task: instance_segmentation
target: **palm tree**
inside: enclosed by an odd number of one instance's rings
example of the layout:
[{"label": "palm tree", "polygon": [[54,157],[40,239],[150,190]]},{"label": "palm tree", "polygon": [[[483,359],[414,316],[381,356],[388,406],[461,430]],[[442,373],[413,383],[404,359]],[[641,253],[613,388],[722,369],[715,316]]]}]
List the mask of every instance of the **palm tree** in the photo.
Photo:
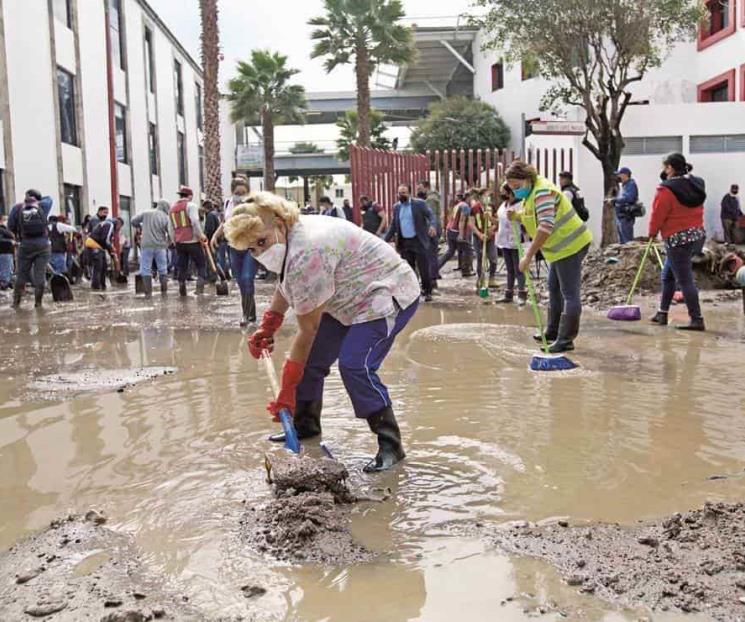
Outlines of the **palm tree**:
[{"label": "palm tree", "polygon": [[203,127],[205,188],[201,189],[205,192],[207,198],[216,205],[221,205],[222,199],[220,128],[219,105],[220,97],[218,84],[219,68],[219,36],[217,0],[200,0],[201,32],[201,50],[203,74],[203,115],[204,123]]},{"label": "palm tree", "polygon": [[249,125],[262,125],[264,156],[264,190],[273,191],[275,187],[274,156],[274,127],[276,123],[300,124],[304,122],[303,110],[307,107],[304,86],[289,84],[290,79],[300,71],[286,67],[287,57],[267,50],[252,50],[250,62],[239,61],[237,71],[238,76],[230,80],[228,99],[231,103],[231,117],[234,122],[243,122]]},{"label": "palm tree", "polygon": [[[336,125],[339,130],[339,137],[336,142],[337,150],[337,158],[344,162],[349,161],[349,146],[355,144],[355,140],[358,135],[358,115],[356,110],[347,110],[344,115],[337,120]],[[387,128],[383,121],[383,113],[374,109],[370,109],[369,114],[370,134],[369,145],[375,149],[390,150],[391,143],[384,134]]]},{"label": "palm tree", "polygon": [[325,15],[311,19],[308,24],[320,27],[312,32],[311,38],[316,42],[310,58],[326,57],[324,64],[326,71],[330,72],[339,65],[351,63],[354,58],[357,92],[357,113],[359,121],[357,144],[363,147],[370,147],[370,91],[369,84],[370,76],[376,65],[385,63],[396,64],[410,63],[415,55],[411,29],[398,23],[404,15],[402,2],[398,0],[324,0]]}]

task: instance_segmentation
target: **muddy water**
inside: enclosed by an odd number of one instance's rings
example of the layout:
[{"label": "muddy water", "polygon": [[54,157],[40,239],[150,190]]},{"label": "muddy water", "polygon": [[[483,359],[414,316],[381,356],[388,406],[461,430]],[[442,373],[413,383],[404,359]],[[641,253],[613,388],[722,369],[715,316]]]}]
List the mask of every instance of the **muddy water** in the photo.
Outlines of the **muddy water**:
[{"label": "muddy water", "polygon": [[[697,506],[708,500],[741,500],[745,495],[745,383],[742,379],[745,325],[736,305],[712,308],[706,318],[713,331],[704,335],[686,335],[636,324],[612,324],[597,315],[588,317],[575,359],[582,367],[571,373],[537,375],[526,370],[531,351],[530,311],[461,301],[456,291],[446,288],[443,296],[421,309],[388,358],[384,373],[396,406],[408,452],[404,466],[374,479],[358,472],[376,444],[364,425],[353,418],[337,370],[332,371],[325,394],[324,439],[354,474],[356,486],[391,488],[388,502],[359,504],[353,514],[352,531],[359,541],[381,554],[375,563],[350,567],[283,566],[245,551],[234,536],[245,505],[268,499],[263,462],[265,452],[280,451],[263,440],[274,426],[264,412],[269,386],[259,365],[246,354],[238,325],[237,297],[144,302],[119,291],[96,297],[81,293],[74,305],[53,307],[42,314],[0,312],[0,548],[69,511],[100,507],[108,513],[110,527],[133,535],[149,568],[165,575],[191,596],[191,603],[211,615],[248,615],[260,620],[494,620],[557,619],[636,620],[640,612],[619,611],[562,583],[554,571],[538,561],[506,557],[467,534],[473,524],[560,516],[627,522]],[[79,394],[44,393],[38,380],[62,374],[82,374],[89,380]],[[247,600],[241,586],[264,586],[267,594]],[[292,329],[288,326],[279,339],[277,352],[285,352]],[[97,391],[89,370],[107,370]],[[121,374],[121,393],[112,385],[112,374]],[[146,370],[176,370],[167,376]],[[683,308],[672,316],[683,321]]]}]

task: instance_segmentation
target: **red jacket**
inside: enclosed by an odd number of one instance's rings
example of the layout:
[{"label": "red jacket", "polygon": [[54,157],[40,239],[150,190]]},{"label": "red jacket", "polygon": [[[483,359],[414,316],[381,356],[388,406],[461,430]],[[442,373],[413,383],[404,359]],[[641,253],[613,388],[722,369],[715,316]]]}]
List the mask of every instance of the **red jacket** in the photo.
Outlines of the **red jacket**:
[{"label": "red jacket", "polygon": [[683,205],[669,188],[662,186],[658,186],[653,202],[651,216],[649,224],[648,235],[653,238],[660,232],[664,240],[677,232],[696,227],[703,227],[704,206],[690,207]]}]

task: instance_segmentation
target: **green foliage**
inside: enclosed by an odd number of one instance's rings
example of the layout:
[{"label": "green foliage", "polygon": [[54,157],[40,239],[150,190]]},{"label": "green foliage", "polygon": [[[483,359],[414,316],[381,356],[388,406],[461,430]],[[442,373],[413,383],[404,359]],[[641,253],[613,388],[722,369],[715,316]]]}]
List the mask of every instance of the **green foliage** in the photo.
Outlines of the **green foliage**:
[{"label": "green foliage", "polygon": [[325,149],[323,149],[314,143],[301,141],[294,144],[289,150],[290,153],[295,154],[323,153]]},{"label": "green foliage", "polygon": [[267,50],[252,50],[250,62],[240,61],[237,67],[237,76],[229,81],[229,91],[227,98],[231,103],[231,117],[234,122],[242,121],[250,125],[258,125],[261,121],[262,110],[270,110],[273,123],[295,123],[300,124],[304,122],[303,110],[307,107],[304,87],[290,84],[290,79],[300,71],[286,67],[287,57]]},{"label": "green foliage", "polygon": [[[337,120],[336,125],[339,129],[340,135],[336,142],[338,150],[337,154],[337,158],[342,161],[347,161],[349,158],[349,146],[357,143],[358,131],[358,118],[357,111],[353,110],[347,110],[344,116]],[[383,135],[387,129],[383,119],[383,113],[374,109],[370,109],[370,127],[371,147],[376,149],[389,150],[391,145],[389,139]]]},{"label": "green foliage", "polygon": [[426,118],[419,121],[411,136],[411,143],[414,150],[422,152],[427,150],[504,148],[509,144],[510,131],[496,110],[487,103],[460,96],[456,96],[430,105],[430,114]]},{"label": "green foliage", "polygon": [[401,64],[411,62],[415,54],[411,29],[398,22],[405,15],[401,0],[324,0],[325,15],[311,19],[308,24],[318,27],[311,33],[311,39],[315,42],[310,58],[325,57],[324,66],[328,73],[338,66],[355,61],[360,50],[364,49],[371,68],[380,63]]}]

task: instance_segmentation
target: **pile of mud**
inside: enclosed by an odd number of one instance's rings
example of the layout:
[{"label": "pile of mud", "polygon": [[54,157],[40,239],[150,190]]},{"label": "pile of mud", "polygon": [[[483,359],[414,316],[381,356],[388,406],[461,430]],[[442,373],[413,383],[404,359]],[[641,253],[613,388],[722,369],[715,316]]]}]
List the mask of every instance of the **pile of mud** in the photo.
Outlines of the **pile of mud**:
[{"label": "pile of mud", "polygon": [[355,541],[349,530],[351,505],[356,499],[347,486],[348,472],[340,462],[325,458],[318,460],[305,456],[268,459],[267,468],[275,497],[259,507],[249,507],[241,521],[241,536],[249,547],[259,552],[284,561],[347,564],[369,561],[373,557],[373,553]]},{"label": "pile of mud", "polygon": [[[583,265],[582,288],[583,304],[598,308],[605,308],[625,302],[645,252],[646,243],[638,241],[623,245],[614,244],[604,248],[594,248],[590,250]],[[734,278],[723,269],[722,261],[728,253],[735,252],[745,259],[745,252],[741,248],[709,241],[704,249],[703,254],[694,258],[693,263],[696,282],[698,287],[703,290],[724,289],[735,287]],[[639,284],[634,295],[650,295],[659,292],[661,287],[660,279],[661,269],[656,254],[650,252],[641,274]],[[657,244],[662,261],[666,258],[664,245]]]},{"label": "pile of mud", "polygon": [[142,622],[148,620],[200,620],[205,618],[188,604],[188,598],[176,593],[143,569],[137,550],[128,537],[114,532],[102,525],[105,520],[101,514],[91,510],[84,517],[72,516],[52,522],[49,528],[18,543],[0,554],[0,608],[3,620],[22,620],[47,617],[59,621],[98,620],[102,622]]},{"label": "pile of mud", "polygon": [[576,586],[581,592],[592,593],[609,602],[628,607],[646,606],[653,610],[662,611],[702,612],[718,620],[745,620],[745,504],[707,503],[703,508],[669,517],[663,520],[626,527],[615,524],[595,524],[571,527],[564,521],[548,526],[521,524],[500,528],[490,536],[498,546],[510,553],[546,559],[557,567],[569,585]]}]

